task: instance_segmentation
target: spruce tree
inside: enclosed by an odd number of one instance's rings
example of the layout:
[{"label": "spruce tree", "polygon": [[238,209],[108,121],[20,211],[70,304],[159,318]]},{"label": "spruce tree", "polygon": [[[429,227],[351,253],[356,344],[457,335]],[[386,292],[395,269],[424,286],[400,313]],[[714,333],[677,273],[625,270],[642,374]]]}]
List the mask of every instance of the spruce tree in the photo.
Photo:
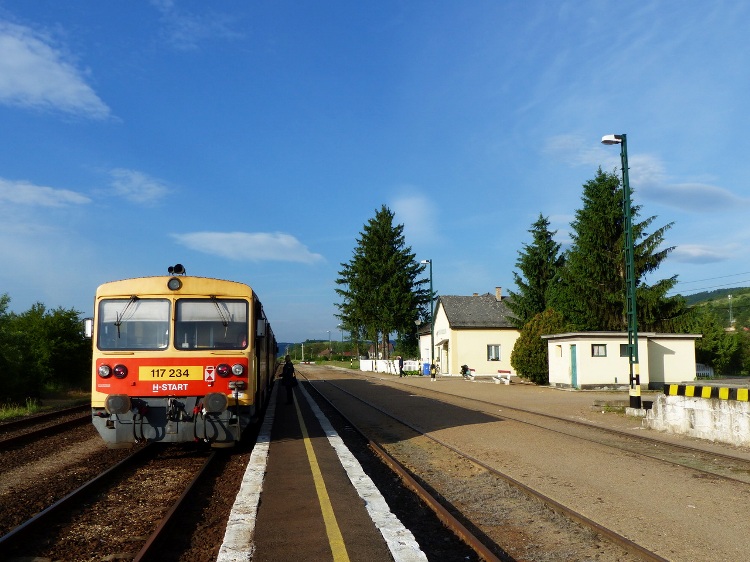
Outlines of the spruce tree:
[{"label": "spruce tree", "polygon": [[393,225],[394,214],[384,204],[368,222],[357,240],[352,259],[347,263],[343,263],[336,283],[340,286],[336,290],[342,301],[335,304],[339,309],[338,317],[350,329],[364,335],[376,343],[382,335],[384,351],[388,349],[387,343],[389,335],[395,332],[404,335],[416,332],[415,322],[419,312],[429,300],[429,292],[422,288],[426,280],[417,279],[426,267],[417,262],[411,248],[406,246],[402,224]]},{"label": "spruce tree", "polygon": [[[560,270],[561,274],[550,294],[550,304],[563,315],[578,330],[609,330],[618,331],[627,329],[625,283],[626,277],[624,255],[625,225],[621,182],[617,174],[604,172],[599,168],[594,178],[583,185],[583,207],[576,212],[572,227],[572,245],[565,255],[565,267]],[[638,323],[639,331],[663,331],[672,325],[672,321],[685,311],[683,298],[665,296],[677,283],[676,276],[658,281],[652,285],[645,284],[644,276],[653,273],[674,248],[670,247],[660,249],[666,232],[673,223],[658,228],[649,234],[647,230],[655,220],[654,216],[638,222],[640,206],[630,204],[633,221],[634,258]]]},{"label": "spruce tree", "polygon": [[509,291],[510,298],[506,301],[514,315],[513,322],[520,329],[535,316],[547,309],[548,291],[564,262],[563,257],[560,253],[560,245],[553,240],[556,232],[550,232],[548,219],[540,213],[539,217],[528,232],[533,236],[531,245],[524,244],[523,249],[519,254],[516,264],[521,273],[513,272],[514,282],[518,288],[518,292]]}]

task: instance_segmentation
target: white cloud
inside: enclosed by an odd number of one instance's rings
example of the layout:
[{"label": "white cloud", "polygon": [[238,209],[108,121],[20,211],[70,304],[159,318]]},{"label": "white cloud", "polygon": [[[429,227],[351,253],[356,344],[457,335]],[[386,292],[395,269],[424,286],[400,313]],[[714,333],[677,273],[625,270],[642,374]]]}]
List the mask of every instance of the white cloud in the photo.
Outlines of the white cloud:
[{"label": "white cloud", "polygon": [[238,261],[277,261],[311,263],[323,261],[323,256],[311,252],[293,236],[284,233],[206,232],[197,232],[184,234],[173,234],[172,237],[179,243],[193,250]]},{"label": "white cloud", "polygon": [[683,184],[660,185],[644,185],[640,191],[644,197],[659,203],[687,211],[697,212],[735,210],[742,207],[750,207],[750,199],[740,197],[723,188],[711,185],[698,183],[681,183]]},{"label": "white cloud", "polygon": [[[737,196],[725,188],[701,182],[674,182],[666,174],[663,163],[658,157],[647,154],[628,154],[629,177],[631,188],[637,193],[637,197],[673,208],[693,212],[710,212],[750,206],[750,199]],[[621,164],[619,147],[600,147],[592,148],[582,137],[574,135],[559,135],[549,140],[545,146],[545,151],[563,161],[574,165],[601,166],[604,171],[609,172],[616,170],[620,174]]]},{"label": "white cloud", "polygon": [[670,258],[678,262],[700,264],[720,262],[730,259],[729,255],[719,249],[704,245],[687,244],[677,245],[674,251],[670,254]]},{"label": "white cloud", "polygon": [[110,109],[96,94],[72,63],[65,61],[62,52],[53,46],[48,38],[26,27],[0,21],[0,102],[6,105],[56,110],[71,114],[102,120],[110,115]]},{"label": "white cloud", "polygon": [[172,47],[184,51],[196,49],[199,42],[215,37],[226,39],[235,39],[243,35],[232,30],[229,25],[233,21],[229,16],[211,12],[206,15],[198,15],[186,12],[172,0],[152,0],[151,4],[161,13],[164,26],[163,33],[166,39]]},{"label": "white cloud", "polygon": [[[435,242],[438,236],[437,227],[439,223],[439,209],[433,199],[421,194],[398,196],[391,204],[391,209],[394,213],[394,223],[403,224],[407,247],[417,244],[425,244],[431,242]],[[415,189],[407,186],[407,190]]]},{"label": "white cloud", "polygon": [[114,190],[116,194],[132,202],[142,204],[153,204],[164,197],[172,190],[160,180],[151,177],[141,172],[134,170],[119,168],[110,170],[109,174],[112,178],[111,186]]},{"label": "white cloud", "polygon": [[78,205],[90,203],[91,199],[81,194],[73,191],[43,186],[37,186],[25,181],[17,181],[7,180],[0,178],[0,201],[4,201],[15,204],[27,206],[60,207],[71,205]]}]

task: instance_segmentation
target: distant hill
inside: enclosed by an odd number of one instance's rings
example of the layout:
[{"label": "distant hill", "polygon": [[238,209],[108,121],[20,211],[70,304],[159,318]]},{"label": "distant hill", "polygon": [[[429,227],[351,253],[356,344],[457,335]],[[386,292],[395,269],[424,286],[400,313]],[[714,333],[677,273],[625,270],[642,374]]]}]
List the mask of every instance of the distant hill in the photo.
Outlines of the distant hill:
[{"label": "distant hill", "polygon": [[739,287],[737,288],[718,289],[713,291],[706,291],[684,296],[688,305],[698,304],[704,302],[724,299],[728,300],[728,296],[732,295],[733,298],[750,293],[750,287]]},{"label": "distant hill", "polygon": [[733,326],[737,329],[750,327],[750,287],[736,287],[698,293],[685,296],[687,305],[691,307],[708,307],[715,315],[727,328]]}]

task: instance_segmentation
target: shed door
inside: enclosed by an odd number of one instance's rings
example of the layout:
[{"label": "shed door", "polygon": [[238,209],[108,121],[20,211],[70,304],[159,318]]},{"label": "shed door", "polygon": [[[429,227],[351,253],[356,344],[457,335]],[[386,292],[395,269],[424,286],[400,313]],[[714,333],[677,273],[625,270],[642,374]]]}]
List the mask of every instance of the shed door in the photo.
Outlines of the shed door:
[{"label": "shed door", "polygon": [[574,388],[578,388],[577,379],[577,366],[576,345],[573,343],[570,347],[570,359],[571,381],[571,386]]}]

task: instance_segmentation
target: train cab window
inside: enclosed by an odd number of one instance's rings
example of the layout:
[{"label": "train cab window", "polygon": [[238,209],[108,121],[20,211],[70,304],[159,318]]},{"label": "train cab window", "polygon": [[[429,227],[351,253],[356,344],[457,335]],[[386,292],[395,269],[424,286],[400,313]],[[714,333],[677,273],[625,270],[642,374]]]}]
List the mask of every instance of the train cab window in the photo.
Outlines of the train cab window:
[{"label": "train cab window", "polygon": [[108,299],[100,301],[98,314],[97,345],[99,350],[147,350],[166,349],[168,345],[170,336],[169,328],[170,324],[170,302],[165,299],[141,299],[134,296],[128,299]]},{"label": "train cab window", "polygon": [[175,340],[174,345],[177,349],[189,350],[194,349],[246,349],[248,340],[248,301],[212,298],[210,299],[181,299],[176,302]]}]

